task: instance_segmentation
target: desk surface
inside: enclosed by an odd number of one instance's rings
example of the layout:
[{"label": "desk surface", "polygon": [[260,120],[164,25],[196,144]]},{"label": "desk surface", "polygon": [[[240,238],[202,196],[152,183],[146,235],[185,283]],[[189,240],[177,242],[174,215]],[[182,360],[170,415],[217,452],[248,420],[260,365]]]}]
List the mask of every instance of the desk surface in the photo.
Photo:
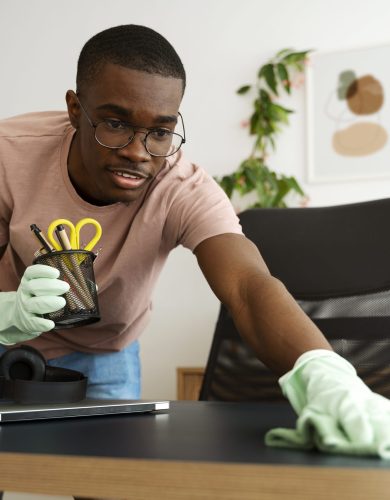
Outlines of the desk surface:
[{"label": "desk surface", "polygon": [[[271,428],[278,426],[294,427],[295,417],[288,404],[196,402],[172,402],[171,409],[163,413],[105,416],[4,424],[0,426],[0,490],[83,495],[95,495],[126,498],[193,498],[271,498],[308,499],[316,491],[316,498],[371,498],[387,498],[390,490],[390,462],[374,458],[343,457],[310,452],[267,448],[264,444],[264,433]],[[329,497],[330,490],[341,496]]]}]

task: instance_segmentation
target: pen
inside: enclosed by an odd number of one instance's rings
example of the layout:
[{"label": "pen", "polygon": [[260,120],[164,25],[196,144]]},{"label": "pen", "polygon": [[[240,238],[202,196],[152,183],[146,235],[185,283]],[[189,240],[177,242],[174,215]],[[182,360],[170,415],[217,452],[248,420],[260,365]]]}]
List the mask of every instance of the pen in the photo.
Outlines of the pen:
[{"label": "pen", "polygon": [[47,252],[52,252],[54,249],[45,238],[43,234],[36,224],[32,224],[31,223],[30,228],[36,237]]},{"label": "pen", "polygon": [[56,228],[55,233],[63,250],[71,250],[72,248],[67,234],[65,230],[64,225],[60,224],[56,226]]}]

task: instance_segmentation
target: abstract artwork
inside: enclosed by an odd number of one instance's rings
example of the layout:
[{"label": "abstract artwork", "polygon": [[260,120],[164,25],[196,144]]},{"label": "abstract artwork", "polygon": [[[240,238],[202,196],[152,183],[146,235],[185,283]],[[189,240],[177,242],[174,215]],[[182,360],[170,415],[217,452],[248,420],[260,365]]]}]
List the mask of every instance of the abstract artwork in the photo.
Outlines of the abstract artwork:
[{"label": "abstract artwork", "polygon": [[307,66],[306,76],[307,104],[307,142],[308,182],[328,182],[359,179],[370,179],[390,176],[390,45],[324,53],[312,53]]}]

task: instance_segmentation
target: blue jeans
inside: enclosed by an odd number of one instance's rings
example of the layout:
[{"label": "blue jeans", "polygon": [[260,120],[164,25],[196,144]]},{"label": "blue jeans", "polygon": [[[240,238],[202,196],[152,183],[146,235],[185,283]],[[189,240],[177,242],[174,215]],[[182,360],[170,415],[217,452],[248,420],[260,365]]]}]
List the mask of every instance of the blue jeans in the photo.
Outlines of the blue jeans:
[{"label": "blue jeans", "polygon": [[[48,365],[76,370],[81,372],[88,377],[87,397],[97,399],[140,399],[140,373],[139,342],[136,341],[131,344],[119,352],[99,354],[92,354],[76,352],[59,357],[48,361]],[[4,347],[0,345],[0,354],[5,351]]]}]

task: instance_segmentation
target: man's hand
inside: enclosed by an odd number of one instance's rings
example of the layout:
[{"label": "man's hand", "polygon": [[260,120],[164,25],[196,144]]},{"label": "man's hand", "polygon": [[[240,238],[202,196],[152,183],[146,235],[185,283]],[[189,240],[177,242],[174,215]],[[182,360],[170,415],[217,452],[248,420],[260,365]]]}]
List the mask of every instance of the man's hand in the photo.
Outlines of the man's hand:
[{"label": "man's hand", "polygon": [[279,379],[284,394],[292,405],[298,416],[296,429],[273,429],[266,434],[266,444],[273,446],[309,449],[315,447],[322,451],[333,453],[364,455],[378,455],[383,458],[390,459],[390,401],[382,396],[371,391],[357,375],[354,367],[347,361],[336,353],[324,350],[308,351],[300,357],[292,370]]},{"label": "man's hand", "polygon": [[57,311],[65,306],[65,298],[60,296],[69,291],[69,284],[58,279],[59,271],[53,267],[37,264],[27,268],[23,276],[17,292],[0,292],[0,344],[11,345],[34,338],[44,332],[53,329],[55,325],[53,321],[42,318],[41,314]]}]

